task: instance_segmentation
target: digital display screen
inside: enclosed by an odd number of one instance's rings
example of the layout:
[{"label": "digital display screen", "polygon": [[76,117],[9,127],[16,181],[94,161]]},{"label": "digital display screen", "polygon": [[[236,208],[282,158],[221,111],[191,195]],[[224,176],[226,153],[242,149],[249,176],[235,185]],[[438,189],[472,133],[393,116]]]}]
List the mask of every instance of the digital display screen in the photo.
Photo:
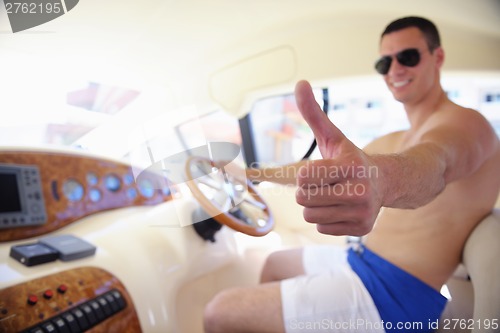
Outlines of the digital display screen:
[{"label": "digital display screen", "polygon": [[0,173],[0,213],[16,213],[22,211],[21,205],[21,201],[18,183],[18,177],[16,173]]}]

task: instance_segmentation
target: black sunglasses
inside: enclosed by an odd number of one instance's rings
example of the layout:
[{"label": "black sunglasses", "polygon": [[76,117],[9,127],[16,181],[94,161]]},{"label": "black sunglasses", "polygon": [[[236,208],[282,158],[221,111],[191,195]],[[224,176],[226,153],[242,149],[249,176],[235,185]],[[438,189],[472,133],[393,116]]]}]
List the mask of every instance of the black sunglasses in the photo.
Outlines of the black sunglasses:
[{"label": "black sunglasses", "polygon": [[[394,56],[400,64],[407,67],[413,67],[417,65],[420,61],[420,52],[414,48],[409,48],[411,49],[406,49],[399,52]],[[392,62],[393,56],[382,56],[375,64],[375,68],[378,73],[384,75],[388,73]]]}]

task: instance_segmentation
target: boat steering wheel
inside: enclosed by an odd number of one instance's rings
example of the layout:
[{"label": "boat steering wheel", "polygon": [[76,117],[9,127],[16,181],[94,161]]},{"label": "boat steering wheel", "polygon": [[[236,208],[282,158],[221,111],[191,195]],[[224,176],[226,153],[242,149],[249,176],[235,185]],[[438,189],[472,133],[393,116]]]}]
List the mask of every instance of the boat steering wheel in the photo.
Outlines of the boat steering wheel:
[{"label": "boat steering wheel", "polygon": [[[240,169],[237,176],[234,172],[228,172],[226,168],[219,163],[215,163],[207,157],[189,157],[186,163],[185,170],[187,177],[187,184],[193,195],[208,215],[212,217],[218,222],[240,232],[253,236],[263,236],[270,232],[274,226],[274,220],[267,204],[257,192],[254,186],[246,177],[242,177],[244,170]],[[235,170],[232,164],[230,169]]]}]

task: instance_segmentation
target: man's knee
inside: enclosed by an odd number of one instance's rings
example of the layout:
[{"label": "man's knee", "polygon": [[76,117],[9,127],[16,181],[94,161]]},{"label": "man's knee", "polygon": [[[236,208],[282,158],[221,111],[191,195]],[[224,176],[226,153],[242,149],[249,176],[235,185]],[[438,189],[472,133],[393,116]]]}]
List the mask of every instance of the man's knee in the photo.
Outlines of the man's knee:
[{"label": "man's knee", "polygon": [[206,305],[204,313],[204,328],[206,333],[225,332],[229,332],[231,328],[231,309],[234,309],[234,304],[237,300],[238,293],[236,289],[228,289],[219,293]]},{"label": "man's knee", "polygon": [[304,274],[304,271],[302,265],[302,249],[294,249],[290,250],[278,251],[269,255],[266,260],[261,273],[260,282],[262,283],[278,281]]},{"label": "man's knee", "polygon": [[279,258],[281,255],[276,252],[272,253],[267,257],[262,270],[260,278],[260,282],[263,283],[277,281],[278,279],[276,272],[278,270],[276,269],[280,267],[280,262]]},{"label": "man's knee", "polygon": [[225,290],[216,295],[205,307],[204,318],[204,322],[205,332],[209,333],[224,332],[232,333],[243,332],[262,332],[266,331],[279,332],[283,331],[283,322],[281,314],[281,301],[280,286],[278,282],[269,284],[252,287],[244,287]]}]

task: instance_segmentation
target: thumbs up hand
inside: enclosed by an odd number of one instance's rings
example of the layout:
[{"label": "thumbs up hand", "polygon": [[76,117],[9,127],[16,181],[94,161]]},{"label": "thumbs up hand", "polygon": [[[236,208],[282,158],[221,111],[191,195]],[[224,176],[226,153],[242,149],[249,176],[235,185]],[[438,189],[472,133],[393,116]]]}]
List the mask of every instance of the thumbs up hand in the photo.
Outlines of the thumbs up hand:
[{"label": "thumbs up hand", "polygon": [[378,169],[373,159],[357,147],[334,125],[316,102],[310,84],[305,81],[299,81],[296,86],[295,93],[298,106],[302,115],[311,128],[313,132],[323,159],[311,161],[299,169],[297,179],[298,189],[296,195],[296,202],[304,207],[303,215],[306,221],[317,224],[318,232],[334,235],[350,235],[359,236],[367,234],[373,227],[374,222],[382,205],[382,183],[379,179]]}]

